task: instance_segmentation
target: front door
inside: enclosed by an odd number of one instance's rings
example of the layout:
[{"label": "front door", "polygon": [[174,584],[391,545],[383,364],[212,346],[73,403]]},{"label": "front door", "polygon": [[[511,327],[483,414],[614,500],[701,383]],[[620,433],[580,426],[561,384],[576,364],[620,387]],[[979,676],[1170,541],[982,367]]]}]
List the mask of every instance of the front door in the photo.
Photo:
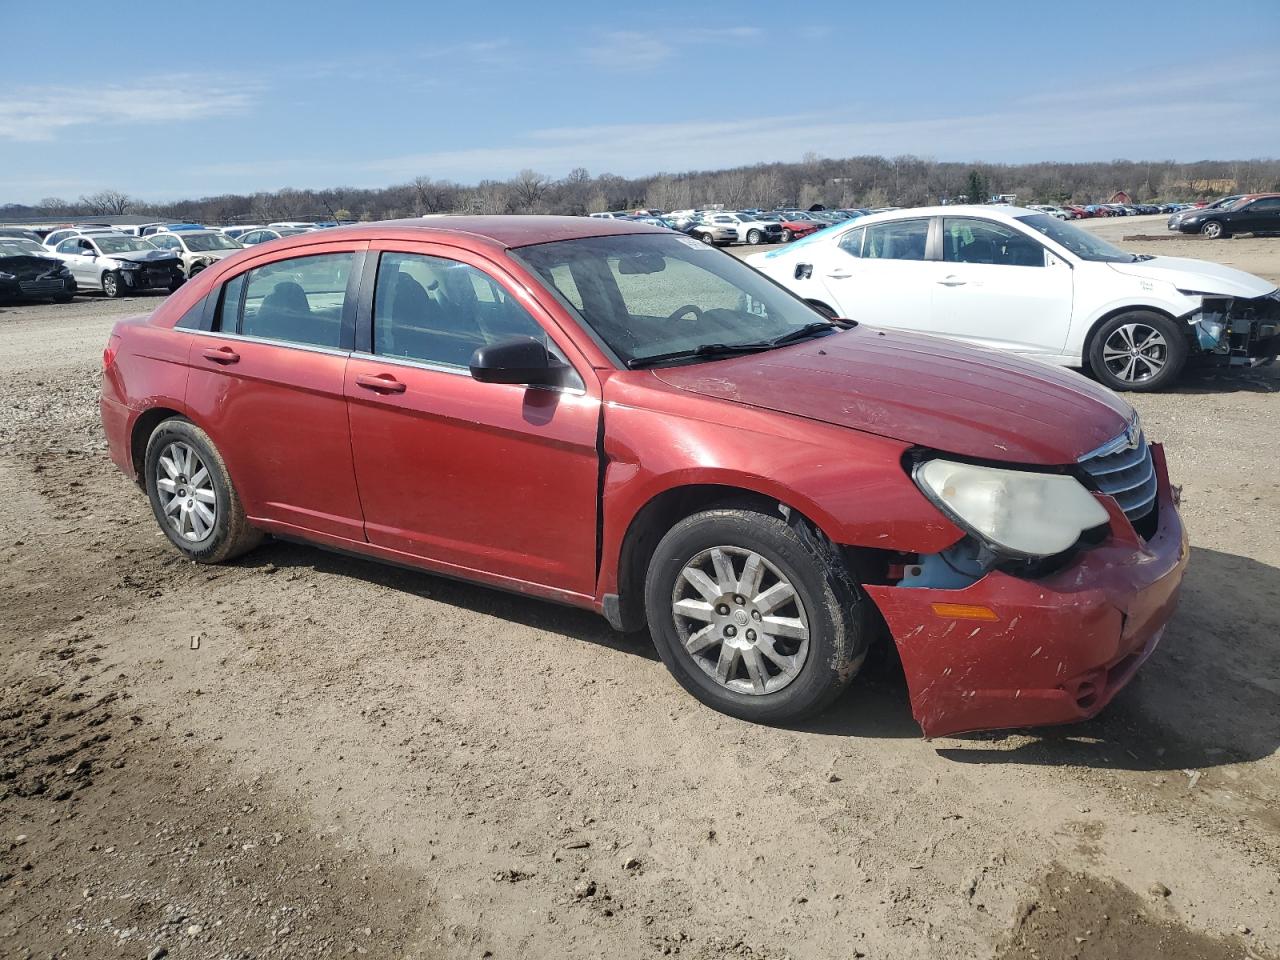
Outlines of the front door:
[{"label": "front door", "polygon": [[1055,356],[1062,354],[1070,327],[1073,298],[1072,268],[1030,236],[1005,223],[970,217],[943,217],[942,222],[942,259],[932,264],[929,287],[932,296],[931,331],[982,346],[1034,355]]},{"label": "front door", "polygon": [[354,329],[355,297],[362,254],[355,246],[326,244],[291,252],[289,258],[270,260],[239,273],[223,284],[213,330],[192,337],[187,398],[193,419],[202,424],[224,456],[230,474],[250,518],[275,522],[304,531],[359,542],[365,539],[353,465],[343,381]]},{"label": "front door", "polygon": [[930,301],[924,275],[930,266],[925,259],[930,220],[926,218],[913,218],[869,225],[844,233],[837,245],[827,247],[821,262],[814,262],[814,277],[826,288],[833,305],[841,316],[871,325],[928,332]]},{"label": "front door", "polygon": [[72,237],[62,241],[54,248],[80,286],[99,287],[99,271],[96,261],[96,253],[90,241],[81,237]]},{"label": "front door", "polygon": [[468,371],[475,348],[514,334],[539,338],[564,359],[591,373],[566,343],[547,333],[553,324],[509,276],[484,259],[441,244],[387,243],[381,254],[368,315],[367,342],[348,364],[346,385],[356,472],[369,542],[432,561],[442,567],[512,586],[529,582],[584,596],[594,595],[596,568],[597,439],[600,405],[593,375],[563,390],[477,382]]}]

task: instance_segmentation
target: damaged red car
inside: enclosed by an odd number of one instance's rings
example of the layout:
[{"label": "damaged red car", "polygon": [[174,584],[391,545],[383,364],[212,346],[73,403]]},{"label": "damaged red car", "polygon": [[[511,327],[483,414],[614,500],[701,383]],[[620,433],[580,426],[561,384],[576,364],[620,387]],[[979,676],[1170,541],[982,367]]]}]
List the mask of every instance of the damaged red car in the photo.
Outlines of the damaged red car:
[{"label": "damaged red car", "polygon": [[662,228],[618,220],[526,216],[441,218],[340,228],[271,242],[210,266],[148,315],[119,322],[105,350],[100,411],[114,462],[144,488],[159,526],[179,552],[200,563],[228,562],[271,534],[599,611],[619,631],[646,628],[679,684],[712,708],[758,722],[786,722],[828,707],[857,673],[872,643],[890,638],[900,652],[915,716],[926,735],[1079,720],[1100,711],[1153,651],[1173,611],[1188,549],[1160,447],[1145,440],[1135,412],[1118,396],[1074,373],[945,341],[830,320],[732,256]]}]

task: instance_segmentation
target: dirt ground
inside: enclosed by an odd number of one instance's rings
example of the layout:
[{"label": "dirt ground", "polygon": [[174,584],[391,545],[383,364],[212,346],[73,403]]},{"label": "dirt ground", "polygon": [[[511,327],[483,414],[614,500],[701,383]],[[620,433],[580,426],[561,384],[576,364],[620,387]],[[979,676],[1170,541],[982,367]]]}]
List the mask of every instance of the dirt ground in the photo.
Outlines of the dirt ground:
[{"label": "dirt ground", "polygon": [[[1192,378],[1171,394],[1137,397],[1149,437],[1166,443],[1194,548],[1182,603],[1165,641],[1132,686],[1095,721],[1074,727],[922,741],[892,667],[865,673],[828,715],[799,729],[757,727],[708,712],[676,687],[644,638],[623,638],[586,613],[283,543],[270,543],[228,568],[202,568],[180,561],[156,528],[144,497],[108,463],[95,406],[101,350],[114,317],[153,308],[159,298],[114,302],[86,296],[67,306],[0,307],[0,958],[135,958],[398,957],[423,958],[975,958],[1225,960],[1280,957],[1280,495],[1276,473],[1278,369]],[[1280,241],[1191,239],[1128,245],[1155,253],[1214,257],[1280,280]],[[1139,219],[1096,226],[1127,233]]]}]

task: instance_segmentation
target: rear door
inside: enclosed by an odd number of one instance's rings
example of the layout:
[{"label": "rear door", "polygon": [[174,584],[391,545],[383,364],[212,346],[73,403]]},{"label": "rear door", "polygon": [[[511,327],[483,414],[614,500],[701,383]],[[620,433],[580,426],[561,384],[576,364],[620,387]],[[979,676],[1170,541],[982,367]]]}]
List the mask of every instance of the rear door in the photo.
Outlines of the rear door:
[{"label": "rear door", "polygon": [[223,283],[211,329],[193,337],[187,395],[192,417],[208,432],[223,455],[249,517],[276,523],[280,532],[298,531],[363,542],[363,524],[356,487],[344,390],[344,376],[353,338],[356,295],[366,243],[320,244],[259,257],[255,263]]},{"label": "rear door", "polygon": [[931,331],[983,346],[1031,354],[1057,355],[1062,352],[1070,327],[1073,299],[1072,268],[1046,250],[1038,240],[1005,223],[973,217],[942,217],[941,263],[935,265],[929,286],[932,298]]},{"label": "rear door", "polygon": [[838,313],[842,316],[872,325],[907,330],[928,331],[931,305],[926,278],[930,266],[925,260],[930,217],[891,220],[861,227],[841,235],[838,245],[825,246],[822,262],[813,264],[815,277],[824,285]]},{"label": "rear door", "polygon": [[[369,257],[379,257],[371,297],[362,301],[361,342],[349,365],[346,380],[355,464],[369,541],[478,577],[511,585],[528,582],[587,597],[595,592],[599,403],[596,378],[531,295],[493,262],[450,246],[403,241],[375,243]],[[509,336],[534,336],[580,371],[575,386],[559,389],[476,382],[469,373],[469,361],[476,347]]]}]

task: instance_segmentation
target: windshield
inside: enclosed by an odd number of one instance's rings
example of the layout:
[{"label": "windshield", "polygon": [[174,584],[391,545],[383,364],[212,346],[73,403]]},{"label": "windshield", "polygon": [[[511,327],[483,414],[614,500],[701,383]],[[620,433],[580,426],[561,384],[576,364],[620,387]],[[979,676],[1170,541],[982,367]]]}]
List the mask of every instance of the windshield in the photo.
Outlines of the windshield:
[{"label": "windshield", "polygon": [[1139,259],[1137,255],[1124,251],[1095,235],[1047,214],[1035,214],[1019,218],[1019,222],[1050,238],[1084,260],[1100,262],[1134,262]]},{"label": "windshield", "polygon": [[201,234],[199,235],[182,235],[181,239],[189,251],[200,252],[219,250],[238,249],[242,248],[242,244],[231,238],[221,234]]},{"label": "windshield", "polygon": [[107,255],[123,253],[148,251],[158,249],[148,241],[139,238],[125,237],[96,237],[94,241],[102,253]]},{"label": "windshield", "polygon": [[0,255],[7,256],[30,255],[37,255],[48,256],[48,250],[35,242],[24,238],[0,237]]},{"label": "windshield", "polygon": [[713,345],[761,344],[823,320],[814,310],[737,259],[693,239],[668,235],[632,234],[553,242],[522,248],[513,252],[626,363]]}]

